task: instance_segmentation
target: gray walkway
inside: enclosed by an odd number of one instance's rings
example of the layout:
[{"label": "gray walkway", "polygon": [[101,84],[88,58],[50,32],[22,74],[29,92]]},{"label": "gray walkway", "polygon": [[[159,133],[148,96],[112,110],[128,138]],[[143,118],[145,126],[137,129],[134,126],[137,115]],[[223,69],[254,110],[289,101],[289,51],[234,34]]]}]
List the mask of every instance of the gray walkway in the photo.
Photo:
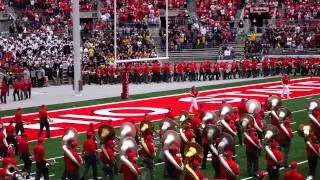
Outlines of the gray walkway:
[{"label": "gray walkway", "polygon": [[[53,86],[41,88],[32,88],[32,98],[27,100],[14,102],[12,95],[12,90],[10,91],[10,95],[7,99],[7,104],[0,104],[0,111],[5,110],[15,109],[19,107],[30,107],[39,106],[42,104],[50,105],[63,103],[72,102],[82,101],[95,99],[113,97],[119,97],[122,89],[121,84],[115,85],[88,85],[84,86],[84,90],[82,92],[82,96],[75,96],[71,85]],[[256,78],[254,79],[243,79],[211,81],[183,82],[162,83],[142,84],[138,85],[132,84],[129,85],[129,93],[130,95],[171,90],[187,88],[191,88],[193,85],[198,86],[214,85],[226,83],[239,82],[255,80],[260,79],[266,79],[264,78]]]}]

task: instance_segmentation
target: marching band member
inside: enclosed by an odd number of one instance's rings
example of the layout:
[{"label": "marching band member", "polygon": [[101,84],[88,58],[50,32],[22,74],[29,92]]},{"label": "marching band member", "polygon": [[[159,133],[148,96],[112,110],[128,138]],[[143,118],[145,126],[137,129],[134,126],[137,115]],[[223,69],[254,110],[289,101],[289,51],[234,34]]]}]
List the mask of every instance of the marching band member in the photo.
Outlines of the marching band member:
[{"label": "marching band member", "polygon": [[[170,180],[179,180],[182,171],[181,170],[176,168],[172,163],[168,162],[166,162],[167,164],[166,168],[167,168],[169,179]],[[181,155],[179,153],[179,147],[175,145],[174,145],[170,147],[169,151],[176,162],[179,166],[182,166],[182,162]]]},{"label": "marching band member", "polygon": [[234,113],[232,115],[231,113],[231,118],[234,122],[236,129],[237,134],[240,147],[241,146],[242,146],[243,141],[242,140],[242,133],[241,122],[239,121],[240,117],[238,111],[239,113],[238,109],[234,109]]},{"label": "marching band member", "polygon": [[[214,178],[216,178],[220,177],[220,162],[219,157],[218,150],[217,150],[219,142],[220,142],[220,138],[218,138],[211,144],[210,145],[210,149],[212,153],[212,161],[211,161],[213,168],[215,172]],[[205,162],[205,159],[204,160]]]},{"label": "marching band member", "polygon": [[91,165],[92,167],[93,175],[93,179],[96,180],[97,180],[97,162],[96,151],[96,147],[95,143],[93,139],[94,134],[91,132],[90,131],[87,135],[87,139],[85,141],[83,145],[83,153],[85,164],[85,169],[83,174],[81,178],[81,180],[84,180],[86,177],[88,171]]},{"label": "marching band member", "polygon": [[4,131],[3,125],[1,121],[0,124],[0,155],[1,157],[5,157],[7,153],[8,147],[8,143],[6,139],[6,137],[3,131]]},{"label": "marching band member", "polygon": [[277,149],[278,143],[274,138],[271,144],[271,153],[273,154],[266,153],[265,160],[266,158],[267,166],[267,170],[269,177],[270,180],[278,180],[279,178],[279,174],[280,164],[282,163],[283,159],[282,152]]},{"label": "marching band member", "polygon": [[15,129],[16,135],[19,135],[19,133],[23,134],[24,132],[24,128],[23,124],[24,125],[23,123],[22,110],[21,108],[18,108],[15,114],[14,119],[16,124],[15,125]]},{"label": "marching band member", "polygon": [[320,146],[317,142],[317,138],[315,134],[311,134],[310,133],[309,138],[306,142],[307,146],[306,149],[308,158],[309,174],[310,175],[315,179],[316,179],[316,176],[317,162],[320,156]]},{"label": "marching band member", "polygon": [[27,180],[31,172],[32,162],[32,156],[31,156],[29,144],[28,139],[28,135],[24,133],[22,134],[22,138],[19,142],[18,145],[18,149],[20,157],[23,161],[24,162],[24,166],[22,170],[22,171],[27,173]]},{"label": "marching band member", "polygon": [[0,93],[1,91],[0,96],[1,103],[7,104],[6,103],[6,97],[9,90],[9,89],[8,85],[5,80],[2,80],[1,86],[0,89]]},{"label": "marching band member", "polygon": [[195,86],[192,86],[191,92],[190,93],[192,97],[191,98],[191,102],[190,106],[189,111],[190,112],[192,113],[194,109],[197,110],[198,110],[198,107],[197,98],[199,94],[199,92],[196,88]]},{"label": "marching band member", "polygon": [[14,145],[15,153],[18,154],[18,147],[16,138],[15,127],[13,125],[13,120],[11,120],[10,119],[9,124],[6,128],[7,139],[7,143],[10,144]]},{"label": "marching band member", "polygon": [[156,179],[154,173],[154,160],[153,162],[156,152],[156,151],[155,147],[153,143],[153,136],[150,134],[146,134],[144,138],[141,139],[142,148],[142,152],[144,167],[142,179],[145,180],[154,180]]},{"label": "marching band member", "polygon": [[281,98],[284,98],[286,94],[286,98],[289,99],[290,97],[290,91],[288,83],[289,85],[289,77],[286,73],[282,78],[283,90],[281,96]]},{"label": "marching band member", "polygon": [[310,122],[313,126],[314,133],[317,135],[318,141],[320,141],[320,109],[319,107],[315,109],[311,112],[308,112],[308,115],[310,119]]},{"label": "marching band member", "polygon": [[34,147],[33,152],[34,150],[34,159],[36,162],[36,175],[35,180],[40,180],[40,179],[43,175],[44,180],[49,180],[49,170],[47,166],[48,161],[46,158],[45,153],[45,149],[43,145],[44,139],[45,138],[39,137],[38,140],[38,144]]},{"label": "marching band member", "polygon": [[287,171],[284,175],[284,179],[282,180],[304,180],[304,178],[296,169],[298,165],[297,162],[293,161],[293,163],[292,161],[290,165],[291,169],[292,170]]},{"label": "marching band member", "polygon": [[183,126],[183,131],[181,128],[180,131],[180,135],[182,140],[181,147],[181,151],[182,157],[184,152],[183,150],[186,143],[191,142],[195,142],[196,135],[194,134],[193,129],[192,129],[190,124],[189,123],[185,123]]},{"label": "marching band member", "polygon": [[[222,121],[222,125],[223,125],[222,131],[229,134],[233,137],[235,137],[237,135],[237,131],[234,121],[233,122],[232,117],[231,115],[227,115],[225,119],[225,121]],[[225,122],[227,123],[224,123]]]},{"label": "marching band member", "polygon": [[247,109],[246,111],[246,103],[247,99],[243,98],[242,98],[240,103],[239,103],[237,107],[239,116],[240,116],[245,113],[246,113]]},{"label": "marching band member", "polygon": [[[229,170],[224,166],[221,164],[220,165],[220,170],[219,177],[220,179],[235,180],[237,179],[237,175],[241,174],[240,173],[239,165],[233,160],[233,153],[232,151],[228,151],[224,154],[225,156],[225,160],[227,163],[229,167]],[[230,172],[231,171],[233,172]]]},{"label": "marching band member", "polygon": [[103,165],[103,179],[107,179],[108,175],[110,180],[114,180],[114,173],[115,175],[114,169],[116,157],[115,156],[115,145],[114,141],[110,139],[110,140],[107,141],[101,148],[102,151],[100,153],[100,159]]},{"label": "marching band member", "polygon": [[130,150],[126,152],[128,159],[134,168],[138,175],[130,169],[131,168],[126,165],[128,164],[123,163],[120,165],[119,172],[123,174],[123,180],[137,180],[139,175],[141,174],[141,170],[138,166],[136,162],[137,154],[133,151]]},{"label": "marching band member", "polygon": [[283,124],[284,125],[280,125],[279,132],[279,143],[281,150],[283,154],[284,162],[284,166],[287,167],[288,167],[288,158],[291,142],[292,139],[294,135],[292,132],[292,129],[290,127],[290,122],[289,120],[285,120]]},{"label": "marching band member", "polygon": [[255,129],[253,127],[249,129],[250,135],[249,133],[249,137],[245,136],[244,141],[245,146],[246,144],[246,148],[247,166],[247,175],[249,176],[253,176],[257,174],[258,173],[259,165],[259,151],[261,148],[261,142]]},{"label": "marching band member", "polygon": [[46,112],[46,107],[45,105],[41,105],[41,108],[39,112],[39,113],[40,129],[38,135],[39,138],[42,134],[43,128],[46,128],[46,132],[48,140],[50,137],[50,127],[48,119],[47,110]]},{"label": "marching band member", "polygon": [[76,149],[78,145],[78,143],[74,140],[73,140],[68,148],[71,154],[78,163],[77,163],[70,158],[66,153],[64,154],[65,164],[66,172],[66,176],[68,179],[69,180],[76,180],[80,179],[80,172],[79,172],[82,162],[82,160],[80,156],[77,152]]},{"label": "marching band member", "polygon": [[[193,158],[192,162],[191,163],[191,167],[194,172],[196,175],[198,179],[199,180],[203,180],[204,178],[204,177],[200,169],[199,168],[199,167],[201,163],[201,159],[197,158]],[[194,179],[193,175],[190,174],[188,170],[185,174],[184,180],[194,180]]]},{"label": "marching band member", "polygon": [[190,122],[191,126],[192,129],[195,135],[195,140],[198,144],[202,144],[201,143],[202,134],[201,133],[202,123],[199,117],[199,114],[197,113],[194,118],[192,118]]},{"label": "marching band member", "polygon": [[3,179],[18,179],[12,175],[14,174],[9,174],[7,173],[8,171],[9,166],[13,166],[16,170],[17,168],[17,164],[15,159],[14,158],[15,153],[14,152],[13,150],[9,149],[7,155],[2,161],[2,169],[5,170],[5,171],[1,173],[2,175],[0,177],[3,177]]}]

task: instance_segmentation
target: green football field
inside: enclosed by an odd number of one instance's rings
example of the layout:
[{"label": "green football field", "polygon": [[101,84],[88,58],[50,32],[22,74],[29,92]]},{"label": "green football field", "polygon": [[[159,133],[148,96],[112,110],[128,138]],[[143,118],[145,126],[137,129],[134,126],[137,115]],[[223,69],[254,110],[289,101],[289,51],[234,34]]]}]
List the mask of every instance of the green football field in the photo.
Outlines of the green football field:
[{"label": "green football field", "polygon": [[[292,141],[289,157],[289,161],[296,161],[299,163],[298,170],[305,176],[307,176],[308,172],[307,158],[305,148],[305,144],[303,139],[297,135],[296,131],[299,124],[308,120],[305,105],[310,98],[319,98],[320,95],[305,97],[283,101],[283,105],[289,108],[293,114],[293,120],[295,123],[291,125],[294,132],[295,130],[295,135]],[[63,153],[61,147],[62,143],[61,138],[54,138],[45,141],[46,154],[49,159],[55,159],[56,163],[54,167],[50,167],[50,171],[51,179],[60,179],[64,170]],[[59,104],[48,106],[48,110],[63,109],[63,108],[74,107],[97,104],[109,102],[119,101],[119,97],[114,98],[102,99],[73,103]],[[246,158],[243,146],[236,146],[236,162],[240,165],[241,173],[238,179],[242,179],[247,177],[246,170]],[[214,86],[200,87],[199,90],[204,90],[242,85],[254,83],[267,82],[279,80],[279,78],[272,78],[274,79],[260,80],[246,82],[227,84]],[[152,93],[141,95],[136,95],[129,98],[136,99],[148,97],[161,96],[171,94],[175,94],[187,91],[184,89],[171,91]],[[163,163],[159,162],[155,159],[155,171],[157,179],[163,179]],[[209,162],[207,162],[207,169],[202,170],[205,176],[206,177],[211,178],[215,175],[213,169]],[[263,152],[260,158],[260,169],[264,169],[266,168],[264,155],[266,154]],[[40,107],[25,108],[23,113],[37,112]],[[14,115],[14,110],[8,111],[4,111],[0,113],[3,116]],[[81,146],[85,138],[85,134],[79,134],[78,139]],[[102,176],[101,169],[102,171],[101,163],[98,166],[98,175]],[[86,179],[90,179],[92,171],[90,170]],[[116,176],[116,179],[122,179],[121,174]],[[318,165],[317,172],[320,173],[320,165]],[[158,128],[158,122],[154,122],[156,127]],[[140,157],[138,164],[142,166]],[[36,144],[32,141],[31,148]],[[280,174],[282,174],[287,170],[283,169]],[[21,164],[21,161],[17,158],[18,163]],[[35,167],[33,163],[33,172],[35,171]],[[235,144],[238,144],[237,139]],[[320,179],[319,174],[317,179]]]}]

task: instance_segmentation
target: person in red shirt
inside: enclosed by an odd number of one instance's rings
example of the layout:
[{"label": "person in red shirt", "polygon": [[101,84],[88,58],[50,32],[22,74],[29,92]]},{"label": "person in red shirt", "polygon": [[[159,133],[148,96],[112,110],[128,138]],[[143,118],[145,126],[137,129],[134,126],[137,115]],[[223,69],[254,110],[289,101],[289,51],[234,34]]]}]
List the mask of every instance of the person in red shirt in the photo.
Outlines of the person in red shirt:
[{"label": "person in red shirt", "polygon": [[3,125],[1,121],[0,124],[1,122],[0,137],[0,155],[1,157],[5,157],[7,153],[8,148],[8,144],[6,138],[6,136],[3,131],[4,131]]},{"label": "person in red shirt", "polygon": [[192,86],[190,94],[191,94],[191,103],[189,108],[189,112],[190,112],[192,113],[194,109],[197,110],[198,110],[198,107],[197,98],[199,94],[199,92],[196,88],[195,86]]},{"label": "person in red shirt", "polygon": [[231,74],[235,80],[236,78],[236,76],[238,72],[239,68],[238,67],[238,62],[234,60],[233,61],[231,66],[231,70],[230,77],[231,79]]},{"label": "person in red shirt", "polygon": [[288,167],[288,155],[290,150],[291,140],[292,139],[294,135],[290,126],[290,120],[286,119],[283,124],[280,125],[279,134],[279,143],[281,150],[283,154],[284,162],[284,166],[287,167]]},{"label": "person in red shirt", "polygon": [[93,179],[96,180],[97,180],[97,164],[96,151],[96,147],[95,143],[93,139],[93,135],[95,135],[91,132],[90,131],[87,135],[87,139],[85,141],[83,145],[83,152],[85,164],[85,169],[83,174],[81,178],[81,180],[84,180],[86,177],[88,171],[90,167],[91,166],[92,166],[93,174]]},{"label": "person in red shirt", "polygon": [[17,95],[19,102],[21,100],[19,92],[20,86],[19,85],[19,81],[16,79],[13,84],[13,90],[14,88],[13,93],[14,101],[16,101],[16,95]]},{"label": "person in red shirt", "polygon": [[282,78],[283,90],[281,96],[281,98],[284,98],[286,96],[287,99],[290,98],[290,91],[288,83],[289,85],[289,77],[286,73]]},{"label": "person in red shirt", "polygon": [[[73,159],[70,158],[65,152],[64,156],[66,172],[66,177],[70,180],[78,180],[80,179],[80,175],[79,171],[82,163],[82,160],[80,156],[77,152],[76,149],[78,145],[76,141],[72,141],[70,146],[69,149],[70,152],[73,157]],[[76,161],[72,160],[75,159]]]},{"label": "person in red shirt", "polygon": [[20,158],[22,159],[24,163],[24,167],[23,167],[22,171],[27,173],[27,180],[31,172],[32,162],[31,157],[32,159],[32,157],[30,153],[30,149],[28,139],[28,135],[24,133],[22,134],[22,138],[18,143],[18,147]]},{"label": "person in red shirt", "polygon": [[[283,156],[281,151],[277,149],[278,145],[279,145],[277,141],[278,140],[273,139],[273,140],[271,143],[271,149],[269,149],[270,151],[270,155],[268,151],[267,150],[266,155],[265,157],[267,166],[267,170],[269,177],[269,179],[279,179],[279,173],[280,165],[283,161]],[[266,148],[268,148],[267,146]]]},{"label": "person in red shirt", "polygon": [[144,164],[143,175],[142,179],[146,179],[155,180],[154,167],[154,158],[156,154],[156,149],[153,142],[153,138],[152,134],[146,134],[142,140],[141,139],[142,150],[143,162]]},{"label": "person in red shirt", "polygon": [[149,64],[147,63],[146,62],[143,68],[144,74],[144,82],[147,84],[151,82],[151,77]]},{"label": "person in red shirt", "polygon": [[240,103],[239,103],[237,107],[239,116],[241,116],[245,113],[247,112],[246,107],[246,103],[247,99],[243,98],[242,98]]},{"label": "person in red shirt", "polygon": [[316,177],[317,166],[317,162],[320,156],[320,146],[318,142],[317,141],[317,136],[313,133],[309,135],[309,139],[306,141],[306,145],[307,145],[306,149],[308,160],[309,171],[308,175],[313,176],[311,177]]},{"label": "person in red shirt", "polygon": [[[247,135],[245,134],[244,139],[244,143],[246,147],[247,166],[247,175],[249,176],[253,176],[257,174],[258,173],[259,165],[259,152],[261,148],[261,142],[255,129],[256,128],[250,128],[249,131],[249,135]],[[243,132],[245,133],[247,132]]]},{"label": "person in red shirt", "polygon": [[269,76],[270,71],[269,66],[269,57],[267,56],[263,59],[262,64],[262,69],[264,77]]},{"label": "person in red shirt", "polygon": [[234,122],[231,115],[227,115],[224,120],[221,120],[223,128],[222,127],[222,131],[229,134],[233,137],[235,137],[237,134],[237,130]]},{"label": "person in red shirt", "polygon": [[120,165],[119,172],[123,174],[123,180],[137,180],[139,175],[141,174],[141,170],[138,166],[135,159],[137,155],[136,152],[129,150],[126,154],[129,161],[134,168],[136,170],[131,170],[133,169],[129,168],[127,164],[123,162]]},{"label": "person in red shirt", "polygon": [[6,103],[6,98],[9,88],[8,90],[8,86],[5,80],[2,80],[0,91],[1,91],[0,95],[1,103],[7,104]]},{"label": "person in red shirt", "polygon": [[15,129],[16,135],[19,135],[19,133],[23,134],[24,132],[24,126],[22,114],[22,109],[20,108],[18,108],[16,112],[14,117],[15,123]]},{"label": "person in red shirt", "polygon": [[252,61],[252,72],[253,78],[257,77],[259,75],[260,69],[258,69],[258,62],[259,64],[258,60],[254,57],[254,59]]},{"label": "person in red shirt", "polygon": [[189,80],[192,81],[196,81],[197,73],[196,75],[197,71],[197,68],[195,63],[190,63],[189,70],[190,74],[189,72]]},{"label": "person in red shirt", "polygon": [[[181,173],[182,172],[181,170],[182,168],[179,169],[175,166],[169,161],[166,159],[165,158],[165,163],[166,163],[165,167],[168,174],[168,176],[169,180],[175,180],[180,179]],[[182,167],[182,161],[180,153],[179,155],[180,148],[176,145],[172,145],[169,150],[169,152],[173,158],[176,163],[181,167]]]},{"label": "person in red shirt", "polygon": [[296,169],[298,165],[298,163],[294,161],[293,162],[292,161],[290,165],[291,169],[292,170],[288,170],[284,175],[284,176],[283,180],[304,180],[304,179],[303,175],[296,170]]},{"label": "person in red shirt", "polygon": [[213,74],[211,80],[215,78],[213,77],[216,76],[216,80],[220,80],[219,79],[221,75],[220,74],[220,64],[219,63],[215,63],[213,67]]},{"label": "person in red shirt", "polygon": [[168,62],[164,64],[163,71],[164,81],[166,82],[170,82],[171,76],[170,69],[170,65]]},{"label": "person in red shirt", "polygon": [[48,140],[50,137],[50,127],[48,119],[48,115],[46,110],[46,106],[45,105],[41,105],[41,107],[39,113],[40,129],[38,133],[38,137],[41,137],[43,129],[44,128],[46,128],[46,132]]},{"label": "person in red shirt", "polygon": [[26,78],[28,79],[25,79],[24,83],[25,89],[25,97],[30,99],[31,97],[31,92],[32,82],[30,78]]},{"label": "person in red shirt", "polygon": [[38,140],[38,144],[36,145],[35,146],[33,150],[34,152],[34,159],[36,163],[36,175],[35,179],[39,180],[43,175],[44,179],[45,180],[49,180],[49,170],[47,166],[48,162],[47,158],[46,160],[45,149],[43,145],[44,139],[45,138],[39,137]]},{"label": "person in red shirt", "polygon": [[115,159],[116,161],[115,152],[115,145],[114,141],[110,139],[105,144],[101,146],[100,159],[103,165],[103,179],[107,179],[108,175],[110,180],[114,180],[114,176],[115,172],[114,171],[114,167],[116,164]]},{"label": "person in red shirt", "polygon": [[231,151],[227,151],[226,153],[225,151],[225,156],[224,158],[222,154],[219,155],[220,162],[221,160],[225,161],[227,166],[231,169],[232,173],[227,170],[223,163],[220,163],[220,168],[219,179],[236,180],[238,175],[240,174],[240,172],[239,165],[232,159],[233,155],[233,152]]},{"label": "person in red shirt", "polygon": [[[203,180],[204,178],[204,177],[200,169],[199,168],[199,167],[201,163],[201,159],[197,158],[194,158],[191,162],[191,167],[196,176],[197,176],[198,180]],[[190,171],[186,171],[185,175],[184,180],[194,180],[194,179],[193,175],[188,172]]]},{"label": "person in red shirt", "polygon": [[10,145],[8,146],[12,145],[14,146],[15,152],[17,155],[18,153],[18,148],[17,141],[15,137],[16,136],[15,127],[13,125],[13,120],[11,120],[10,119],[9,124],[6,128],[7,139],[7,143]]}]

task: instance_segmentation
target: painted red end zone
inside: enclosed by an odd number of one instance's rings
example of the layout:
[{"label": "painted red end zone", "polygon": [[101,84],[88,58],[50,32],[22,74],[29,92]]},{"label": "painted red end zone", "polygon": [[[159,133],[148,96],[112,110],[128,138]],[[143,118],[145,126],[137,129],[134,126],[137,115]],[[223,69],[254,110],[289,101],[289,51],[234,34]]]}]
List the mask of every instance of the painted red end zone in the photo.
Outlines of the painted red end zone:
[{"label": "painted red end zone", "polygon": [[[153,115],[149,115],[149,120],[157,120],[164,117],[165,110],[169,107],[173,107],[174,113],[177,116],[181,110],[189,110],[190,102],[183,102],[180,100],[187,101],[190,96],[189,93],[175,95],[150,98],[138,100],[128,101],[85,107],[74,108],[49,112],[49,115],[56,123],[50,126],[61,129],[51,131],[52,136],[61,136],[64,132],[63,128],[75,127],[79,132],[87,130],[87,123],[92,122],[96,123],[93,127],[98,128],[100,123],[105,123],[107,120],[97,120],[102,118],[109,119],[106,117],[113,118],[113,126],[119,126],[124,122],[134,119],[138,122],[142,120],[144,112],[154,112],[146,109],[147,108],[159,108],[154,111],[160,114]],[[263,102],[269,94],[276,94],[282,90],[281,82],[272,82],[270,83],[266,83],[219,89],[200,92],[199,104],[204,104],[205,109],[217,110],[221,104],[221,100],[225,100],[235,107],[243,97],[251,99],[253,98]],[[303,79],[292,80],[291,87],[290,87],[292,91],[291,98],[295,98],[320,94],[320,78],[305,78]],[[38,113],[32,113],[34,114],[24,115],[24,120],[32,124],[33,125],[26,126],[26,132],[29,134],[30,140],[35,140],[37,135],[37,123]],[[107,115],[98,115],[93,112],[99,110],[104,114],[109,108],[113,108],[114,110],[109,112],[117,113],[111,116]],[[11,117],[4,117],[2,122],[7,122]],[[138,116],[131,117],[136,113],[139,113]],[[120,113],[126,113],[129,115],[118,114]],[[131,109],[127,107],[134,107]],[[88,116],[95,116],[93,117],[86,117]],[[116,108],[122,108],[120,110]],[[58,122],[64,122],[62,123],[57,123]]]}]

